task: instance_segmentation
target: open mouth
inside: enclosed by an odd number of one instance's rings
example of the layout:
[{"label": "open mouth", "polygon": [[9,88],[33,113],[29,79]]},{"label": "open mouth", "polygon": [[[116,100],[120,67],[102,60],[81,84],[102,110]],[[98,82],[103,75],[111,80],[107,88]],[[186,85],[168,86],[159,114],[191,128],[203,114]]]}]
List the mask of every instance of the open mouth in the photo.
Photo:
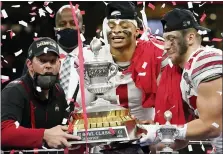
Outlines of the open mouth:
[{"label": "open mouth", "polygon": [[125,38],[122,36],[114,36],[113,35],[112,40],[121,40]]}]

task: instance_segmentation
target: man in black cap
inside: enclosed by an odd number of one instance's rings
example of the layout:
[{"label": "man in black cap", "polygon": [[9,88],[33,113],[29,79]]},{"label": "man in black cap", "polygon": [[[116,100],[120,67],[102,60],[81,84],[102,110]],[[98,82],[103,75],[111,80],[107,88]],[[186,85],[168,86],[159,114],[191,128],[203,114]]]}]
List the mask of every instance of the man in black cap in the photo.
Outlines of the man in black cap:
[{"label": "man in black cap", "polygon": [[10,83],[4,88],[1,94],[1,105],[2,109],[1,120],[1,144],[3,149],[40,148],[43,146],[47,146],[51,148],[59,148],[72,146],[66,141],[69,139],[79,139],[79,137],[71,135],[65,132],[69,129],[65,126],[61,126],[67,124],[67,120],[71,110],[68,110],[69,106],[67,104],[63,90],[57,82],[60,65],[59,56],[59,51],[57,43],[50,38],[44,37],[45,38],[40,38],[32,43],[28,51],[28,58],[26,62],[28,69],[27,73],[25,75]]},{"label": "man in black cap", "polygon": [[[165,40],[165,49],[169,58],[173,64],[180,66],[183,71],[180,85],[183,99],[194,111],[199,118],[185,124],[184,127],[177,127],[179,133],[176,139],[183,140],[200,140],[211,139],[216,153],[218,154],[222,153],[222,79],[222,50],[206,46],[204,48],[201,44],[202,39],[198,31],[205,31],[209,32],[210,30],[199,25],[196,19],[189,10],[181,9],[176,8],[164,15],[161,21],[162,21],[164,32],[163,36]],[[148,134],[140,141],[147,142],[154,142],[156,136],[152,134],[150,129],[148,129]],[[187,79],[183,77],[187,74]]]}]

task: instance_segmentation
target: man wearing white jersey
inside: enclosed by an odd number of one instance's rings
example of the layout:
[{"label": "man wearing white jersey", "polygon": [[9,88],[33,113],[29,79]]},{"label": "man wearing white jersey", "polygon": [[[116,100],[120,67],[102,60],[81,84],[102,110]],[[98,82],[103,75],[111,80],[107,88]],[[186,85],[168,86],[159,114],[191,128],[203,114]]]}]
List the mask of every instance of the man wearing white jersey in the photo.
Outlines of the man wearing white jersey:
[{"label": "man wearing white jersey", "polygon": [[[208,29],[200,26],[193,15],[193,13],[188,10],[176,8],[164,15],[161,21],[162,21],[164,29],[165,49],[169,57],[173,64],[178,65],[183,69],[182,77],[180,85],[183,99],[194,111],[199,117],[199,119],[194,120],[184,125],[184,127],[177,127],[180,133],[175,139],[184,140],[200,140],[211,139],[215,149],[214,153],[218,154],[222,153],[222,95],[221,97],[222,89],[222,51],[219,49],[208,47],[203,47],[201,44],[201,37],[198,31],[211,31]],[[156,131],[160,126],[147,128],[147,134],[141,139],[141,143],[156,143],[160,141],[156,136]]]}]

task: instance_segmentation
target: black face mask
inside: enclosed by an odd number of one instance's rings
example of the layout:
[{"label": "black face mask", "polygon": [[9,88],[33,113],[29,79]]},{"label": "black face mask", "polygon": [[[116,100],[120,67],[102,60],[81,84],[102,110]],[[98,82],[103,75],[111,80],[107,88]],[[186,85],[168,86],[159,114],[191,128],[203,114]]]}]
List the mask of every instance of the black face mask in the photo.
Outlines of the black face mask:
[{"label": "black face mask", "polygon": [[41,88],[41,90],[48,90],[54,86],[58,78],[58,75],[54,75],[51,73],[46,73],[42,75],[43,74],[35,73],[34,76],[34,84],[35,88],[37,86]]},{"label": "black face mask", "polygon": [[78,42],[78,31],[73,29],[67,28],[56,32],[57,40],[60,46],[64,49],[73,49],[77,46]]}]

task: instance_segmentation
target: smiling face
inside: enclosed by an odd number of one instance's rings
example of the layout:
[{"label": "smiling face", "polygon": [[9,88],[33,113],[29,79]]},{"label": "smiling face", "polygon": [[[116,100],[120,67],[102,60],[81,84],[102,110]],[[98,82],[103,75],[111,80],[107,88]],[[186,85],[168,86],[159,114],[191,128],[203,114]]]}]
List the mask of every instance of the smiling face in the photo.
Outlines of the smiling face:
[{"label": "smiling face", "polygon": [[111,19],[110,21],[109,19],[108,25],[111,30],[108,34],[108,40],[110,45],[114,48],[121,48],[130,46],[133,41],[136,41],[136,37],[138,36],[139,32],[139,28],[138,28],[131,22],[127,20],[121,20]]},{"label": "smiling face", "polygon": [[167,52],[168,57],[170,58],[173,64],[177,64],[178,65],[182,62],[184,54],[187,52],[188,48],[188,43],[186,39],[182,34],[180,31],[170,31],[172,32],[167,32],[163,34],[163,36],[165,41],[164,48]]}]

